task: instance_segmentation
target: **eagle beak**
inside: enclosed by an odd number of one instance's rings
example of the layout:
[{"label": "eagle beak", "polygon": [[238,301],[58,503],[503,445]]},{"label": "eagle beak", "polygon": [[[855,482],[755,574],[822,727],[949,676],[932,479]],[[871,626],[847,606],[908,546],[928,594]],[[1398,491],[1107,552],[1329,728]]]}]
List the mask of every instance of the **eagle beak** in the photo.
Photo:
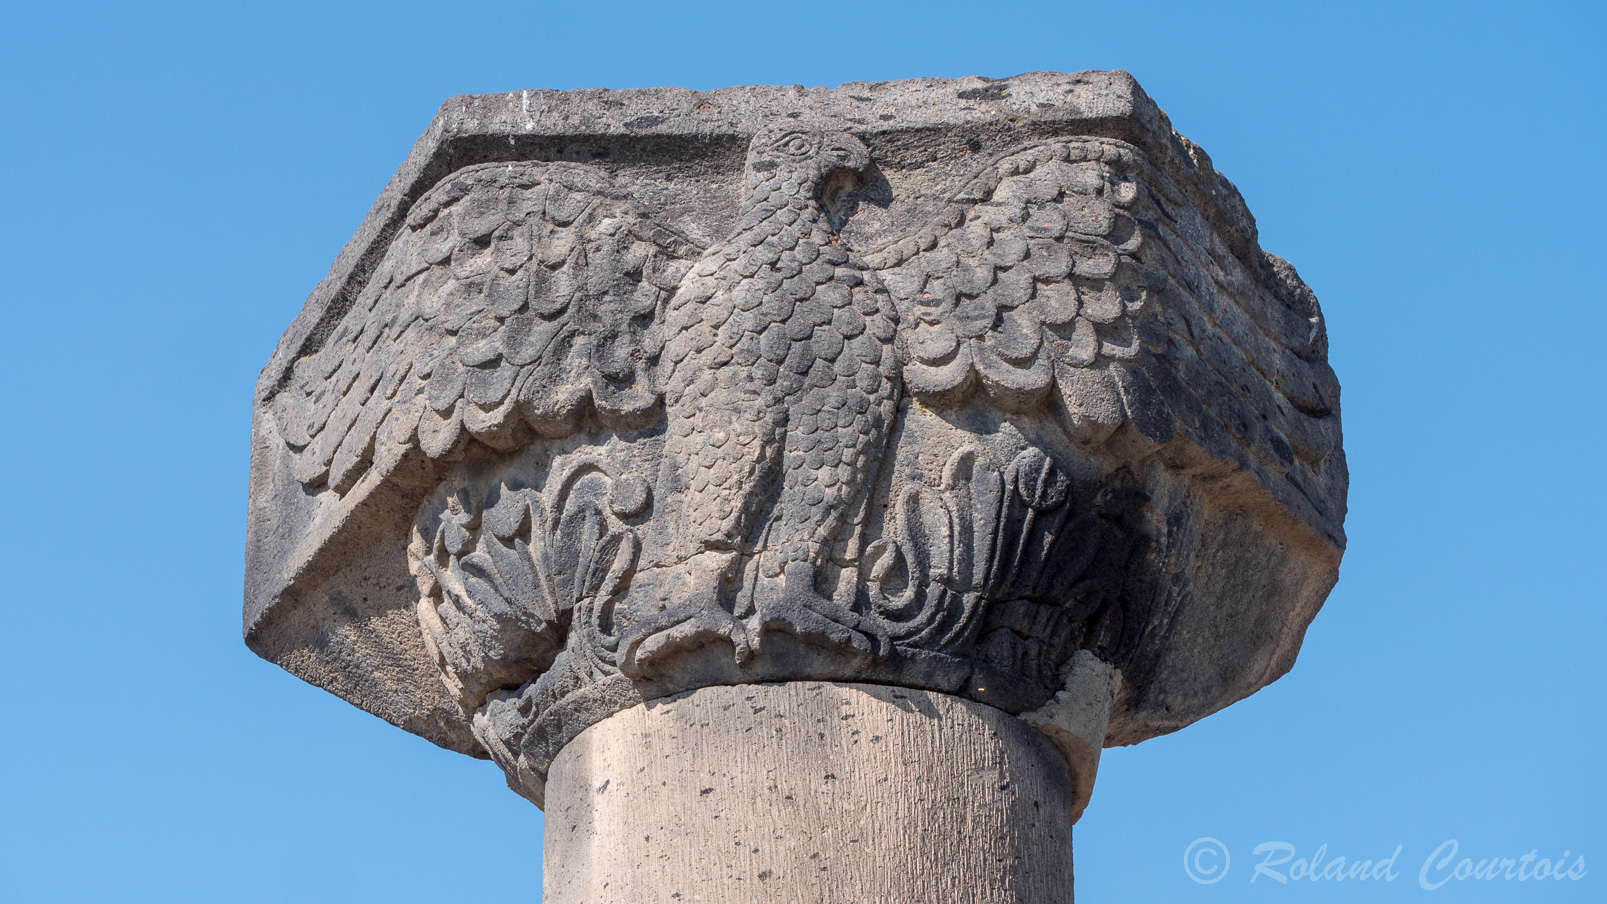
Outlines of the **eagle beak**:
[{"label": "eagle beak", "polygon": [[856,138],[846,133],[839,133],[830,140],[828,152],[832,159],[836,161],[841,169],[861,174],[870,165],[870,156],[867,148]]}]

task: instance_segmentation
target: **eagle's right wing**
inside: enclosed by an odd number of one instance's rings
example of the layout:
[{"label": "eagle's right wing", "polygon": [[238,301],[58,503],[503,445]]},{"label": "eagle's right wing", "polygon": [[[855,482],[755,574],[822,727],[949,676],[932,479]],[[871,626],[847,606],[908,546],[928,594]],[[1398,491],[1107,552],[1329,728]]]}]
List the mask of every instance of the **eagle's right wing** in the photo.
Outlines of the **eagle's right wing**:
[{"label": "eagle's right wing", "polygon": [[377,463],[382,472],[413,446],[438,459],[453,452],[470,436],[502,449],[516,448],[533,437],[574,433],[589,410],[613,425],[636,425],[651,417],[660,396],[654,372],[663,343],[658,321],[664,303],[702,249],[696,243],[656,223],[599,169],[575,164],[522,162],[471,166],[445,179],[419,199],[351,307],[316,351],[300,360],[272,403],[280,433],[295,455],[295,477],[308,488],[326,485],[343,494]]}]

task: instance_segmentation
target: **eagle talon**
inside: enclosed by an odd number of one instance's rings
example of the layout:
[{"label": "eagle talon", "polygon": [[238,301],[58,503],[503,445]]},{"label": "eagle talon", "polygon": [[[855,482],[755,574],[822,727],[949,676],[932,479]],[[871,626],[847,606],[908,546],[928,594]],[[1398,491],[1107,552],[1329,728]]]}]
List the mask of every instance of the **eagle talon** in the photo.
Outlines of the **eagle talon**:
[{"label": "eagle talon", "polygon": [[786,567],[783,585],[778,596],[760,605],[753,619],[755,626],[748,633],[753,651],[758,652],[763,635],[773,630],[783,631],[804,640],[811,640],[830,646],[847,647],[876,661],[884,660],[891,651],[891,642],[885,631],[871,620],[836,601],[822,595],[814,589],[813,570],[807,563],[794,563]]},{"label": "eagle talon", "polygon": [[711,597],[698,596],[689,600],[686,607],[664,612],[633,629],[622,647],[619,663],[621,673],[632,679],[641,679],[654,663],[664,661],[683,651],[693,649],[711,640],[722,639],[729,641],[736,647],[738,662],[742,661],[749,645],[740,625]]}]

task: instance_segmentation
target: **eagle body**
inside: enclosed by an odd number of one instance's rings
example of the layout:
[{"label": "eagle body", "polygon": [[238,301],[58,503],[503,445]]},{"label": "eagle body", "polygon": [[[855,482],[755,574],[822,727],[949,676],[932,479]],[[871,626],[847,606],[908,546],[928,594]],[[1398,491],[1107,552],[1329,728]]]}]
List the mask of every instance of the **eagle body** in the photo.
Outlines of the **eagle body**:
[{"label": "eagle body", "polygon": [[788,595],[810,594],[815,568],[838,536],[872,475],[894,419],[899,395],[896,308],[872,270],[838,240],[818,196],[835,173],[864,166],[869,157],[857,140],[843,133],[794,132],[755,142],[747,163],[745,204],[732,236],[703,255],[667,304],[664,397],[668,428],[659,493],[678,499],[680,512],[668,545],[669,558],[678,565],[706,558],[709,567],[693,567],[694,593],[713,598],[744,556],[757,555],[762,578],[784,577]]}]

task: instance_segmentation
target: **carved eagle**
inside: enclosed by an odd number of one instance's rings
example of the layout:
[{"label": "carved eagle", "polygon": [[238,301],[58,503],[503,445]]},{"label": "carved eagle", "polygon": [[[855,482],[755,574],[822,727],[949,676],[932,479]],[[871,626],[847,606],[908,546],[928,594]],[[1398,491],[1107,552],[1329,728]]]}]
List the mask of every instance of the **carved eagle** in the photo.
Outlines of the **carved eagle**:
[{"label": "carved eagle", "polygon": [[[866,499],[905,395],[934,410],[985,403],[1003,412],[1053,413],[1072,438],[1098,444],[1122,427],[1160,447],[1182,432],[1208,452],[1275,474],[1292,475],[1296,461],[1318,462],[1338,446],[1331,411],[1337,390],[1303,359],[1321,359],[1325,341],[1315,302],[1287,264],[1270,256],[1255,263],[1271,274],[1246,274],[1238,263],[1164,260],[1164,247],[1145,255],[1145,231],[1190,228],[1167,218],[1166,181],[1134,147],[1108,138],[1057,139],[1018,148],[986,163],[924,226],[884,247],[856,254],[835,229],[829,198],[872,164],[866,146],[845,131],[790,123],[754,136],[747,155],[739,214],[726,240],[707,247],[662,223],[599,167],[557,162],[493,163],[460,169],[417,200],[349,309],[273,400],[277,422],[302,484],[344,495],[371,471],[386,472],[416,447],[432,459],[453,459],[477,443],[508,452],[589,429],[640,430],[662,423],[665,441],[652,495],[679,500],[662,554],[689,576],[678,606],[639,625],[625,658],[643,658],[718,633],[748,656],[768,629],[782,629],[875,653],[887,643],[876,624],[816,589],[816,570]],[[1192,281],[1234,282],[1268,276],[1282,303],[1253,315]],[[746,617],[728,597],[736,569],[756,560],[761,578]]]}]

